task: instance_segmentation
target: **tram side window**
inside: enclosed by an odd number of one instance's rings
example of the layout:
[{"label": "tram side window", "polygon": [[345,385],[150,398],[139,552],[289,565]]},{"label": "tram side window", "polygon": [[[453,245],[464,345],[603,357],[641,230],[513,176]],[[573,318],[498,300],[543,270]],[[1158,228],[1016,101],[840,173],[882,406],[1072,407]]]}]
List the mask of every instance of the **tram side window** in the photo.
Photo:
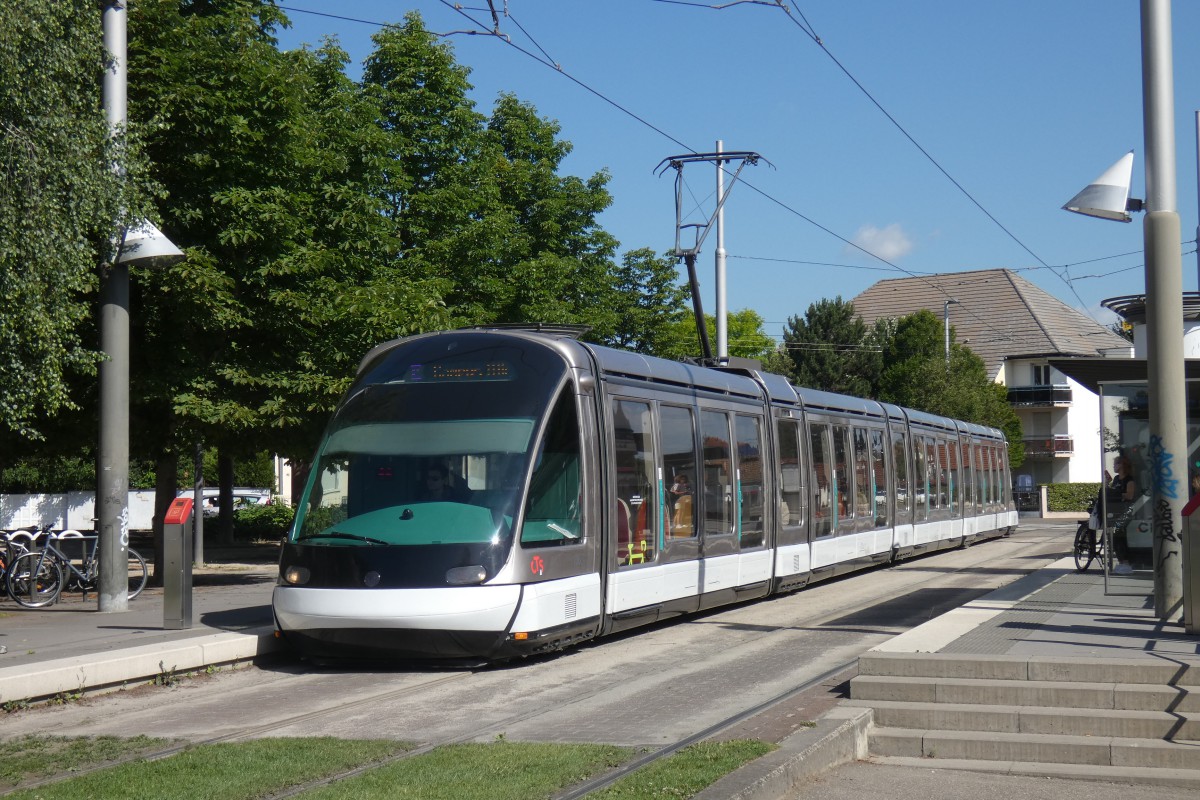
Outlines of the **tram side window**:
[{"label": "tram side window", "polygon": [[582,543],[580,461],[580,436],[574,392],[568,387],[562,394],[548,423],[545,437],[534,468],[527,500],[520,542],[526,546],[555,546]]},{"label": "tram side window", "polygon": [[836,529],[839,534],[847,534],[853,532],[851,504],[853,500],[851,478],[851,468],[850,461],[852,453],[849,427],[834,424],[832,428],[833,440],[834,475],[837,520]]},{"label": "tram side window", "polygon": [[914,461],[913,466],[913,480],[915,492],[915,521],[922,522],[928,520],[929,496],[927,453],[924,437],[914,437],[913,448]]},{"label": "tram side window", "polygon": [[947,516],[950,509],[950,496],[951,480],[949,470],[949,464],[946,441],[940,440],[936,444],[937,453],[939,496],[939,507],[943,513],[942,516]]},{"label": "tram side window", "polygon": [[813,469],[813,493],[814,525],[813,536],[817,538],[832,535],[836,529],[832,510],[836,505],[836,487],[833,481],[832,459],[828,436],[829,425],[823,424],[813,424],[810,428],[810,447]]},{"label": "tram side window", "polygon": [[892,433],[892,460],[895,483],[896,524],[911,522],[911,512],[913,505],[913,492],[910,483],[907,437],[904,433]]},{"label": "tram side window", "polygon": [[703,485],[704,493],[704,531],[706,535],[718,535],[734,533],[733,503],[733,467],[728,418],[723,412],[701,411],[701,436],[703,445],[704,471]]},{"label": "tram side window", "polygon": [[763,467],[761,423],[759,418],[743,415],[735,415],[735,424],[738,460],[737,469],[739,496],[739,513],[740,549],[760,547],[764,544],[764,475]]},{"label": "tram side window", "polygon": [[961,458],[963,470],[962,477],[964,516],[972,516],[975,512],[975,493],[974,474],[969,442],[964,441],[961,445]]},{"label": "tram side window", "polygon": [[657,485],[651,419],[651,406],[647,403],[618,399],[614,404],[613,419],[616,484],[615,507],[611,509],[617,523],[616,550],[617,564],[625,566],[638,565],[654,561],[656,556],[656,505]]},{"label": "tram side window", "polygon": [[876,528],[888,525],[888,499],[886,463],[886,450],[883,431],[874,430],[870,432],[870,442],[872,489],[875,510],[873,523]]},{"label": "tram side window", "polygon": [[792,532],[781,537],[781,542],[799,541],[799,537],[795,532],[803,523],[803,483],[804,467],[799,439],[800,427],[796,420],[780,418],[777,422],[777,436],[779,444],[780,483],[779,494],[779,516],[781,529]]},{"label": "tram side window", "polygon": [[871,487],[870,458],[868,442],[868,433],[866,429],[855,427],[853,433],[855,488],[854,515],[859,521],[859,530],[868,529],[873,518],[874,508],[874,494]]},{"label": "tram side window", "polygon": [[672,537],[681,538],[695,537],[697,533],[696,519],[697,509],[694,493],[698,484],[694,432],[694,423],[692,409],[665,405],[660,407],[661,433],[663,453],[663,479],[668,487],[666,494],[668,506],[668,529]]},{"label": "tram side window", "polygon": [[951,514],[957,518],[960,506],[961,482],[958,477],[958,442],[950,442],[945,446],[948,458],[948,477],[949,481],[948,490]]},{"label": "tram side window", "polygon": [[940,517],[937,513],[941,506],[940,470],[937,458],[936,444],[932,438],[925,438],[926,462],[928,473],[927,481],[928,493],[928,502],[931,520]]}]

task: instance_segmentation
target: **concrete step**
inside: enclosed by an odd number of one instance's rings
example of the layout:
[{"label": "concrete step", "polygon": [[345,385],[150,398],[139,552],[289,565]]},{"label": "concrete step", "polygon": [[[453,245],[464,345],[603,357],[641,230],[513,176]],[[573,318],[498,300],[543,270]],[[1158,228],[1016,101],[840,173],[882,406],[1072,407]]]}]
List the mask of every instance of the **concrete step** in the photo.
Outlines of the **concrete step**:
[{"label": "concrete step", "polygon": [[859,658],[859,675],[880,676],[1064,682],[1138,684],[1150,684],[1168,686],[1200,686],[1200,660],[1152,659],[1066,658],[1038,656],[1001,656],[869,651]]},{"label": "concrete step", "polygon": [[1200,770],[1200,741],[1169,742],[1149,739],[1012,733],[989,731],[945,731],[876,727],[869,732],[869,752],[873,755],[913,758],[1019,762],[1165,769]]},{"label": "concrete step", "polygon": [[851,680],[850,695],[854,700],[970,704],[1001,706],[1022,706],[1200,713],[1200,686],[1105,683],[1074,681],[1016,680],[860,674]]},{"label": "concrete step", "polygon": [[935,759],[879,756],[872,755],[869,760],[874,763],[927,769],[931,768],[1041,777],[1048,777],[1072,780],[1089,780],[1107,783],[1128,784],[1140,786],[1162,786],[1200,789],[1200,771],[1139,767],[1123,767],[1071,764],[1050,764],[1042,762],[990,761],[939,758]]},{"label": "concrete step", "polygon": [[847,700],[844,704],[851,707],[868,707],[872,709],[874,724],[884,728],[954,731],[969,731],[1171,740],[1200,740],[1200,714],[1158,711],[1106,710],[1066,708],[948,703],[931,704],[877,700]]}]

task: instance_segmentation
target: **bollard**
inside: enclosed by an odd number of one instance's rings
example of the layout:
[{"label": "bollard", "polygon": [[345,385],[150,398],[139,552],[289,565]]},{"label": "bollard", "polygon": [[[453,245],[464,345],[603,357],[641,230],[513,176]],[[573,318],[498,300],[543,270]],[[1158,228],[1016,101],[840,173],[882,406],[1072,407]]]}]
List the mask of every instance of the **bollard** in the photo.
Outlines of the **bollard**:
[{"label": "bollard", "polygon": [[163,586],[164,590],[163,629],[182,629],[192,627],[192,566],[193,562],[191,526],[193,500],[187,497],[174,499],[164,518],[164,567]]}]

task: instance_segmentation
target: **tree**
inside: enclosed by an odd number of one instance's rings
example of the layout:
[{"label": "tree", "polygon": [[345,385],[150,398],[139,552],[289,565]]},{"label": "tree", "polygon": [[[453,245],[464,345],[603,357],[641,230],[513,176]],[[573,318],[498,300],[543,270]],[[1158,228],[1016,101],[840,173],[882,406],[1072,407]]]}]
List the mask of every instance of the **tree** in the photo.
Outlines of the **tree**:
[{"label": "tree", "polygon": [[677,327],[687,314],[687,289],[679,285],[675,261],[672,257],[658,256],[648,247],[625,254],[613,277],[609,304],[613,310],[612,330],[597,338],[601,343],[650,355],[678,357],[673,346]]},{"label": "tree", "polygon": [[[764,361],[777,349],[774,341],[765,333],[761,316],[750,308],[729,313],[727,321],[728,352],[730,356]],[[690,312],[681,315],[670,324],[669,332],[664,339],[664,349],[658,354],[672,359],[681,360],[700,357],[700,342],[694,314]],[[716,332],[715,316],[706,314],[705,321],[710,344],[715,352]]]},{"label": "tree", "polygon": [[855,312],[852,304],[839,296],[832,300],[825,299],[810,305],[803,318],[793,316],[789,318],[783,337],[783,344],[792,360],[794,382],[802,386],[868,398],[874,393],[881,367],[880,347],[871,330]]},{"label": "tree", "polygon": [[112,141],[100,100],[102,78],[108,63],[100,34],[102,18],[95,3],[84,0],[29,0],[8,7],[0,30],[0,253],[0,396],[0,435],[25,443],[43,438],[46,420],[78,406],[73,383],[94,373],[99,356],[90,343],[94,339],[91,301],[98,285],[98,267],[110,257],[111,241],[121,222],[137,213],[144,186],[138,180],[125,180],[113,168],[119,152],[126,167],[136,176],[137,148],[121,131]]}]

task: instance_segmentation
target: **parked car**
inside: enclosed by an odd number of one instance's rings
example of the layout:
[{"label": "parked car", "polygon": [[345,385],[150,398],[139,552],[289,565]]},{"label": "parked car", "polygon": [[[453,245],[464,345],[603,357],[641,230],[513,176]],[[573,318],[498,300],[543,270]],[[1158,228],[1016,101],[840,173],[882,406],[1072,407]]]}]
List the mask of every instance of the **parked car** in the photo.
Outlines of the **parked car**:
[{"label": "parked car", "polygon": [[[245,488],[238,487],[233,489],[233,508],[235,512],[239,509],[252,505],[270,505],[272,498],[271,490],[267,489]],[[219,488],[203,488],[202,510],[205,517],[215,516],[219,515],[220,492]],[[185,489],[178,493],[177,497],[194,497],[194,489]]]}]

